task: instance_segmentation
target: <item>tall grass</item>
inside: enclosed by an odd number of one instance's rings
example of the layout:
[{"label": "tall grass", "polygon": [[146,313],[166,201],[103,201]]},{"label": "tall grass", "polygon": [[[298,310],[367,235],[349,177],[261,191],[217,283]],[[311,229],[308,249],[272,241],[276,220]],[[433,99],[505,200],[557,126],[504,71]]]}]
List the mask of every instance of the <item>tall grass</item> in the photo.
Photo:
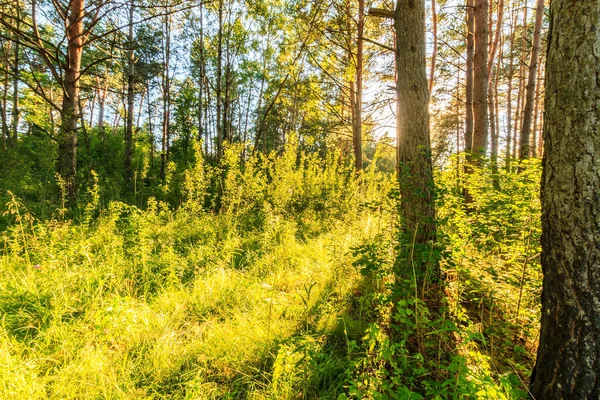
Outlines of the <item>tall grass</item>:
[{"label": "tall grass", "polygon": [[[0,399],[105,399],[334,398],[342,392],[351,355],[347,343],[362,336],[364,328],[356,311],[354,294],[360,290],[362,277],[353,266],[350,248],[378,235],[391,235],[390,208],[385,196],[390,187],[390,178],[368,170],[359,178],[334,155],[324,161],[299,153],[292,142],[280,157],[254,158],[240,162],[238,147],[228,147],[222,170],[205,165],[199,153],[184,182],[186,198],[177,211],[152,198],[144,210],[117,201],[100,210],[97,186],[90,191],[90,202],[81,221],[39,221],[14,197],[4,208],[14,223],[2,234],[0,257]],[[222,178],[223,186],[211,189]]]}]

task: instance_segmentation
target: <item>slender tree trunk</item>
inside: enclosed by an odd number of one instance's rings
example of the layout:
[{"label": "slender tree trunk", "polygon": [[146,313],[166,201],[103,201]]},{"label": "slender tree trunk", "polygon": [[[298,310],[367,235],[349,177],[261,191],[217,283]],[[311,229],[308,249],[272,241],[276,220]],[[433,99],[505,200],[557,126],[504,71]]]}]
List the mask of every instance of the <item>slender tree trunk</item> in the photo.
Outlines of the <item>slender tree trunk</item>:
[{"label": "slender tree trunk", "polygon": [[538,63],[540,51],[541,33],[542,22],[544,13],[544,0],[537,0],[534,29],[533,43],[528,73],[528,80],[523,115],[523,120],[520,141],[520,160],[530,157],[530,138],[534,104],[534,100],[537,84],[537,75]]},{"label": "slender tree trunk", "polygon": [[519,80],[517,104],[515,118],[513,133],[513,159],[517,159],[517,135],[520,131],[522,127],[523,104],[525,100],[524,98],[525,82],[525,60],[527,52],[527,34],[528,20],[527,21],[528,8],[526,2],[523,11],[523,21],[521,41],[521,55],[519,59]]},{"label": "slender tree trunk", "polygon": [[223,0],[218,0],[218,20],[217,56],[216,79],[216,89],[215,93],[216,99],[216,118],[217,122],[216,126],[217,132],[217,158],[219,162],[223,154],[223,137],[222,114],[222,99],[221,95],[222,89],[222,65],[223,43]]},{"label": "slender tree trunk", "polygon": [[146,92],[148,93],[147,98],[147,109],[148,125],[148,129],[150,145],[150,159],[151,167],[154,167],[155,157],[155,140],[154,131],[153,116],[151,99],[150,90],[150,81],[148,78],[146,81]]},{"label": "slender tree trunk", "polygon": [[466,47],[466,95],[465,99],[466,105],[464,144],[465,151],[467,154],[471,152],[473,139],[473,94],[474,78],[473,74],[474,42],[475,23],[474,18],[474,0],[467,0],[466,5],[466,16],[467,34],[466,39],[467,43]]},{"label": "slender tree trunk", "polygon": [[507,170],[509,169],[511,160],[512,128],[513,117],[512,112],[512,96],[513,88],[514,66],[514,52],[515,34],[517,19],[517,13],[515,9],[514,3],[513,3],[510,35],[509,56],[508,85],[507,96],[506,139],[505,166]]},{"label": "slender tree trunk", "polygon": [[600,399],[600,393],[600,271],[600,209],[597,204],[600,197],[600,137],[598,130],[600,95],[600,64],[597,59],[600,40],[598,25],[600,18],[600,3],[596,0],[553,0],[550,6],[550,26],[546,73],[546,107],[544,115],[544,152],[541,201],[542,207],[542,247],[541,260],[543,275],[543,284],[540,338],[536,364],[532,374],[530,392],[537,399]]},{"label": "slender tree trunk", "polygon": [[473,135],[473,152],[479,162],[486,153],[488,145],[488,129],[489,125],[488,110],[488,78],[487,70],[488,48],[488,0],[479,0],[475,2],[475,50],[473,62],[474,68],[473,107],[474,124]]},{"label": "slender tree trunk", "polygon": [[355,170],[360,172],[363,163],[362,156],[362,115],[363,79],[363,46],[364,24],[365,19],[364,6],[365,8],[364,0],[358,0],[358,13],[357,44],[356,69],[356,89],[354,105],[355,107],[355,115],[353,140],[354,148]]},{"label": "slender tree trunk", "polygon": [[[430,72],[429,82],[428,89],[430,97],[433,90],[434,82],[434,78],[436,66],[438,41],[437,24],[437,19],[436,0],[431,0],[432,20],[433,39]],[[364,0],[362,0],[364,4]]]},{"label": "slender tree trunk", "polygon": [[[143,110],[143,106],[147,92],[143,89],[139,96],[141,97],[139,102],[136,120],[135,127],[134,132],[133,130],[134,137],[137,137],[137,135],[140,129],[141,118]],[[134,144],[135,146],[135,142],[134,140]]]},{"label": "slender tree trunk", "polygon": [[414,238],[416,243],[425,243],[435,239],[435,209],[433,195],[433,179],[429,127],[428,96],[428,83],[426,74],[425,23],[425,9],[424,0],[397,0],[395,26],[396,36],[397,103],[397,132],[399,175],[402,208],[407,232]]},{"label": "slender tree trunk", "polygon": [[204,102],[203,97],[203,87],[205,76],[205,68],[204,45],[203,17],[203,5],[200,1],[199,10],[200,15],[199,19],[200,27],[199,38],[200,44],[199,71],[198,94],[198,134],[197,141],[206,140],[204,137],[203,120],[203,106]]},{"label": "slender tree trunk", "polygon": [[165,16],[164,27],[165,42],[164,46],[164,70],[162,79],[163,95],[163,110],[162,129],[161,152],[161,169],[160,173],[162,181],[164,182],[166,178],[166,167],[169,160],[170,151],[169,149],[170,145],[169,140],[170,126],[170,76],[169,72],[170,62],[170,15]]},{"label": "slender tree trunk", "polygon": [[9,77],[9,73],[7,68],[4,75],[2,95],[1,104],[0,116],[2,125],[1,127],[2,135],[2,148],[5,149],[10,139],[10,133],[8,123],[7,109],[8,103],[8,95]]},{"label": "slender tree trunk", "polygon": [[538,157],[538,129],[540,97],[540,91],[542,84],[541,80],[542,78],[542,68],[541,62],[537,69],[535,101],[533,112],[533,122],[532,135],[533,135],[531,143],[532,143],[530,154],[531,157]]},{"label": "slender tree trunk", "polygon": [[129,9],[128,45],[127,88],[127,116],[125,134],[125,149],[124,172],[125,182],[128,189],[132,189],[133,179],[133,135],[134,113],[134,61],[134,42],[133,31],[134,9],[135,7],[134,0],[130,0]]},{"label": "slender tree trunk", "polygon": [[98,125],[100,132],[100,134],[103,140],[105,139],[105,125],[104,127],[105,111],[106,99],[108,91],[107,84],[107,80],[105,76],[103,82],[103,87],[100,87],[100,80],[97,76],[98,93],[99,101],[99,106]]},{"label": "slender tree trunk", "polygon": [[[13,77],[13,91],[12,100],[13,104],[12,113],[12,141],[16,146],[18,138],[18,128],[20,116],[19,103],[19,86],[20,64],[20,46],[18,42],[14,42],[14,54]],[[20,24],[18,22],[17,27],[18,28]]]},{"label": "slender tree trunk", "polygon": [[95,88],[92,92],[92,98],[90,106],[90,112],[88,125],[91,129],[93,126],[95,109],[98,91]]},{"label": "slender tree trunk", "polygon": [[[494,64],[495,58],[500,40],[502,28],[504,9],[504,0],[498,0],[498,4],[496,25],[494,35],[494,39],[491,43],[491,48],[488,61],[488,76],[492,76],[492,69]],[[490,7],[491,9],[492,2],[490,2]],[[491,17],[490,22],[491,24]]]},{"label": "slender tree trunk", "polygon": [[541,91],[542,86],[545,86],[545,80],[544,78],[545,74],[543,73],[544,69],[540,67],[540,80],[538,83],[538,88],[540,92],[536,106],[535,116],[538,116],[538,130],[539,132],[537,146],[537,157],[542,159],[543,153],[543,147],[544,143],[543,136],[543,122],[544,96],[544,92]]}]

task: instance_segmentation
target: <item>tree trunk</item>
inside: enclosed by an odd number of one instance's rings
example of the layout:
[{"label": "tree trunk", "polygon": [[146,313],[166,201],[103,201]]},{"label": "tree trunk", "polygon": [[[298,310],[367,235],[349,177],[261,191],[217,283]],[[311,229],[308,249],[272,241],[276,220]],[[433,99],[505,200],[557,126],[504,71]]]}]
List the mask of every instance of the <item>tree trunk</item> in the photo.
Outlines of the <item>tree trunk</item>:
[{"label": "tree trunk", "polygon": [[519,158],[522,160],[530,157],[530,138],[534,104],[537,81],[536,77],[537,73],[541,38],[541,30],[544,11],[544,0],[537,0],[534,30],[533,43],[528,73],[528,81],[526,89],[526,94],[524,106],[522,127],[520,141],[520,154]]},{"label": "tree trunk", "polygon": [[[491,77],[493,65],[495,60],[495,56],[497,51],[502,29],[503,16],[504,12],[504,0],[499,0],[498,3],[497,18],[493,42],[491,44],[491,48],[488,63],[488,76]],[[492,2],[490,2],[490,7],[491,9]],[[490,22],[491,24],[491,17]]]},{"label": "tree trunk", "polygon": [[134,11],[134,0],[130,0],[129,9],[128,45],[128,57],[127,80],[127,116],[125,134],[125,148],[124,173],[125,183],[128,189],[132,189],[133,179],[133,135],[134,113],[134,47],[133,27]]},{"label": "tree trunk", "polygon": [[169,149],[170,145],[169,141],[170,109],[170,77],[169,73],[170,49],[170,15],[165,16],[164,29],[165,38],[164,51],[164,70],[162,79],[163,97],[163,110],[162,129],[161,152],[161,166],[160,175],[163,182],[166,180],[166,168],[169,158]]},{"label": "tree trunk", "polygon": [[522,125],[523,106],[525,93],[524,91],[525,87],[525,60],[527,52],[527,36],[528,22],[527,17],[528,11],[527,2],[523,8],[523,20],[521,42],[521,55],[519,58],[519,80],[517,104],[516,111],[514,119],[513,140],[512,158],[517,159],[517,133],[521,131]]},{"label": "tree trunk", "polygon": [[[437,19],[436,0],[431,0],[432,20],[433,39],[430,72],[429,82],[428,89],[430,98],[432,93],[434,84],[434,78],[436,66],[437,54],[438,41],[437,24]],[[362,0],[364,4],[364,0]]]},{"label": "tree trunk", "polygon": [[538,146],[538,134],[539,128],[538,123],[539,119],[540,97],[541,81],[542,77],[542,73],[541,62],[537,69],[535,101],[534,105],[533,114],[533,122],[532,135],[533,135],[531,143],[532,143],[530,154],[530,156],[535,158],[539,157],[538,154],[539,147]]},{"label": "tree trunk", "polygon": [[223,38],[223,0],[218,0],[218,33],[217,56],[216,79],[216,88],[215,92],[216,102],[216,109],[217,149],[217,159],[220,160],[223,154],[223,127],[221,123],[222,113],[221,107],[222,103],[221,93],[222,89],[222,62],[223,44],[222,46]]},{"label": "tree trunk", "polygon": [[542,185],[542,257],[543,285],[540,339],[536,364],[533,371],[530,390],[535,399],[600,399],[600,225],[600,209],[597,204],[600,197],[600,137],[598,130],[600,95],[600,63],[598,63],[600,4],[597,0],[553,0],[550,7],[550,27],[546,74],[546,107],[544,115],[544,153]]},{"label": "tree trunk", "polygon": [[9,78],[9,73],[7,68],[4,73],[2,96],[0,110],[1,127],[2,137],[2,148],[5,149],[10,138],[9,137],[10,133],[8,124],[7,119],[8,92]]},{"label": "tree trunk", "polygon": [[101,138],[105,140],[105,125],[104,127],[105,112],[106,98],[108,91],[107,84],[107,80],[105,76],[103,83],[103,87],[100,87],[100,78],[97,77],[96,80],[98,87],[99,106],[98,121],[97,126],[99,127]]},{"label": "tree trunk", "polygon": [[474,32],[475,28],[474,19],[474,0],[467,0],[466,5],[466,15],[467,35],[466,39],[467,43],[466,48],[466,95],[465,99],[466,107],[464,142],[464,148],[466,153],[471,152],[472,148],[473,124],[473,67],[474,45]]},{"label": "tree trunk", "polygon": [[200,48],[199,71],[198,94],[198,135],[197,140],[200,141],[204,139],[203,118],[203,106],[204,102],[203,97],[203,87],[205,76],[204,42],[203,19],[203,6],[202,1],[199,5],[199,19],[200,29],[199,34]]},{"label": "tree trunk", "polygon": [[[12,141],[16,146],[18,139],[18,128],[20,116],[19,103],[19,85],[20,63],[20,46],[18,42],[14,42],[14,55],[13,78],[13,93],[12,124]],[[17,28],[20,26],[17,24]]]},{"label": "tree trunk", "polygon": [[355,106],[355,118],[353,126],[353,138],[355,165],[355,170],[359,172],[362,168],[362,113],[363,81],[363,46],[364,24],[365,19],[364,12],[364,0],[358,0],[358,16],[357,39],[356,73],[356,86],[354,106]]},{"label": "tree trunk", "polygon": [[478,0],[475,4],[475,50],[473,62],[474,67],[473,104],[473,113],[474,121],[472,150],[479,163],[486,153],[488,145],[488,125],[489,121],[488,116],[488,75],[487,70],[488,48],[488,0]]},{"label": "tree trunk", "polygon": [[513,3],[512,13],[512,17],[510,34],[509,57],[508,83],[507,98],[507,114],[506,121],[507,121],[506,134],[505,168],[508,170],[510,166],[511,159],[512,127],[512,120],[513,116],[512,111],[512,96],[513,88],[514,66],[514,50],[515,34],[517,19],[517,12]]},{"label": "tree trunk", "polygon": [[396,38],[397,102],[397,136],[400,191],[401,191],[401,205],[407,232],[414,238],[416,243],[424,243],[435,239],[435,210],[433,196],[433,181],[429,126],[428,99],[428,83],[426,74],[425,23],[425,11],[424,0],[397,0],[395,24]]},{"label": "tree trunk", "polygon": [[67,35],[68,44],[63,86],[63,98],[61,110],[61,125],[58,140],[58,157],[57,170],[60,176],[65,180],[67,197],[74,201],[76,194],[76,164],[77,142],[77,131],[79,92],[81,61],[83,42],[83,30],[84,0],[73,0],[69,3]]}]

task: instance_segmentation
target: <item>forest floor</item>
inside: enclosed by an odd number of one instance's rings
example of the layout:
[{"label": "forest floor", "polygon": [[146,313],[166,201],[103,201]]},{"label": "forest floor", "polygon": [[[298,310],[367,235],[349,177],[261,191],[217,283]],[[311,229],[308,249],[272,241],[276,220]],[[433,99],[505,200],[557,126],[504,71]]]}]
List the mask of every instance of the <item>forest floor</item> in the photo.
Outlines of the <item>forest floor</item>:
[{"label": "forest floor", "polygon": [[391,180],[373,175],[359,185],[326,170],[292,171],[279,165],[269,175],[275,178],[266,189],[258,189],[265,178],[239,175],[224,190],[222,212],[202,211],[202,196],[176,210],[151,198],[145,210],[114,201],[103,208],[92,200],[78,221],[36,220],[15,197],[5,205],[10,224],[1,235],[0,272],[0,399],[424,399],[524,399],[537,339],[541,277],[539,269],[539,206],[536,188],[539,171],[532,166],[531,174],[507,175],[500,192],[483,185],[468,215],[454,181],[439,175],[439,244],[428,251],[441,266],[446,281],[436,288],[441,294],[437,305],[418,295],[413,273],[401,273],[413,263],[402,249],[415,250],[400,238],[394,196],[389,196]]},{"label": "forest floor", "polygon": [[344,391],[350,359],[348,342],[362,338],[370,311],[360,307],[361,275],[352,264],[351,248],[382,234],[382,230],[392,233],[384,216],[364,216],[352,223],[335,223],[325,232],[300,240],[294,223],[272,216],[263,232],[243,233],[222,216],[179,214],[173,217],[128,209],[116,209],[92,226],[57,223],[28,225],[25,217],[3,244],[11,249],[0,258],[0,305],[4,329],[0,331],[0,398],[12,399],[169,398],[298,398],[335,398]]}]

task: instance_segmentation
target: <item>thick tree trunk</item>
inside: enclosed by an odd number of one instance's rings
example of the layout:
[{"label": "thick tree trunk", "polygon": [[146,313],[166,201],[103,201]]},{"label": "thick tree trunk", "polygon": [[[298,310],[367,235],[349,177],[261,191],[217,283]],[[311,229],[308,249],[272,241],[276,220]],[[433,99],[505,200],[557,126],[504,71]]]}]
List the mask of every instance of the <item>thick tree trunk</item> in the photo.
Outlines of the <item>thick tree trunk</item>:
[{"label": "thick tree trunk", "polygon": [[488,49],[488,0],[479,0],[475,2],[475,50],[473,62],[474,67],[473,106],[473,114],[474,120],[472,152],[478,161],[486,154],[488,145],[488,127],[489,122],[488,113],[488,75],[487,71]]},{"label": "thick tree trunk", "polygon": [[428,85],[426,73],[426,56],[424,30],[425,26],[424,0],[397,0],[395,26],[396,36],[397,103],[397,136],[399,169],[398,174],[400,185],[402,207],[406,229],[415,239],[416,243],[424,243],[435,239],[435,210],[433,198],[433,181],[429,126],[428,99]]},{"label": "thick tree trunk", "polygon": [[542,256],[543,286],[540,340],[536,364],[531,379],[531,393],[537,399],[600,399],[600,207],[600,135],[598,130],[600,95],[600,64],[597,59],[600,46],[600,3],[596,0],[553,0],[550,7],[550,29],[546,73],[546,93],[544,121],[544,153],[542,185]]},{"label": "thick tree trunk", "polygon": [[474,32],[475,28],[474,19],[474,0],[467,0],[466,5],[466,24],[467,28],[466,45],[466,95],[465,99],[466,109],[465,122],[464,145],[465,152],[469,153],[472,149],[473,125],[473,68],[474,46]]},{"label": "thick tree trunk", "polygon": [[528,80],[524,105],[523,118],[520,141],[520,153],[519,157],[522,161],[530,156],[530,138],[533,115],[534,101],[537,83],[537,76],[538,63],[540,51],[541,33],[542,22],[544,13],[544,0],[537,0],[534,29],[533,43],[528,72]]}]

